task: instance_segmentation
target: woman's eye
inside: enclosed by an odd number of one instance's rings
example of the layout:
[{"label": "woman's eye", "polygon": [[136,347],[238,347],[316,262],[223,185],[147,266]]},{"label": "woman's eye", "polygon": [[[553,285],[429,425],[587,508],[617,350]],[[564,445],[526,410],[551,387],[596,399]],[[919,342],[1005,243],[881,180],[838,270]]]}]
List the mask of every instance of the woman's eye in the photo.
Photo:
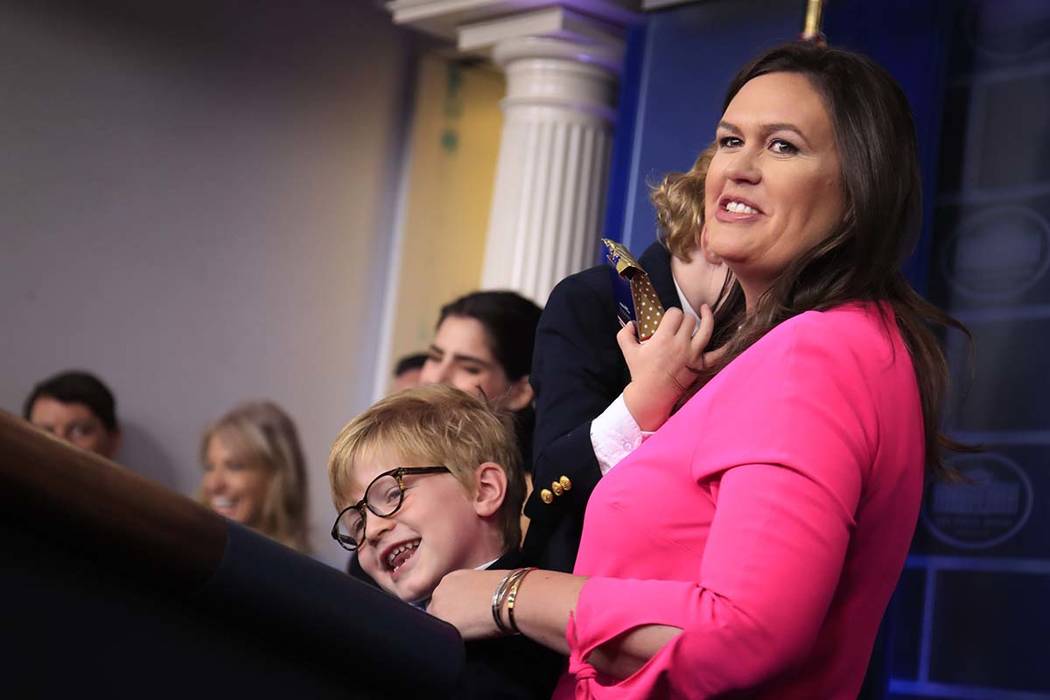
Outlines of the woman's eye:
[{"label": "woman's eye", "polygon": [[785,155],[791,155],[797,153],[799,149],[791,143],[782,139],[774,139],[770,144],[770,149],[775,153]]},{"label": "woman's eye", "polygon": [[718,146],[721,148],[731,148],[739,146],[742,142],[741,139],[735,136],[723,136],[718,139]]}]

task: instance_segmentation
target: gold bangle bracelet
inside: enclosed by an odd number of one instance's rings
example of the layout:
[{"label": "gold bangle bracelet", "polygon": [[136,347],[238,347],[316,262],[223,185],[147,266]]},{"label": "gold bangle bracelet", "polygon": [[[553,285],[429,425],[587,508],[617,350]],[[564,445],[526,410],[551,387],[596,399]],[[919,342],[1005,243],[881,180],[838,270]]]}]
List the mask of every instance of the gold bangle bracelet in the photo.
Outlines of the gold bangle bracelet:
[{"label": "gold bangle bracelet", "polygon": [[514,613],[514,609],[519,589],[522,582],[528,574],[536,569],[536,567],[527,567],[519,570],[521,574],[517,576],[509,588],[507,599],[507,605],[509,626],[514,634],[522,634],[516,623]]},{"label": "gold bangle bracelet", "polygon": [[494,592],[491,605],[493,618],[500,633],[504,635],[509,635],[513,633],[503,622],[501,613],[503,605],[505,601],[509,584],[511,579],[516,572],[512,571],[506,574],[500,582]]},{"label": "gold bangle bracelet", "polygon": [[523,575],[524,569],[520,568],[508,573],[501,582],[493,599],[493,615],[498,628],[503,635],[510,635],[514,633],[503,620],[503,609],[507,602],[510,589],[515,587],[516,581]]}]

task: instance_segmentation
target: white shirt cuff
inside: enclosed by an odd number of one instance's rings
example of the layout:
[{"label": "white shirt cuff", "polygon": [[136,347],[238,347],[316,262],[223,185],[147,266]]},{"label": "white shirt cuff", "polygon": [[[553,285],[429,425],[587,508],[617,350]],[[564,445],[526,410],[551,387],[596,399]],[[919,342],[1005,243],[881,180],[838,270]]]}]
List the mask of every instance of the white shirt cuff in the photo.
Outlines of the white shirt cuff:
[{"label": "white shirt cuff", "polygon": [[607,408],[604,412],[591,422],[590,435],[593,450],[603,476],[625,457],[639,447],[652,432],[642,431],[626,406],[622,392]]}]

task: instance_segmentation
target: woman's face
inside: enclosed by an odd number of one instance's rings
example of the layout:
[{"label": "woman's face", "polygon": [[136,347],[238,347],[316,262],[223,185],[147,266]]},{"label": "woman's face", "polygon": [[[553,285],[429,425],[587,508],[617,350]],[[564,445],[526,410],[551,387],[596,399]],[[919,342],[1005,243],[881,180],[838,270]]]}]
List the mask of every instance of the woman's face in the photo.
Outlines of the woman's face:
[{"label": "woman's face", "polygon": [[717,148],[705,183],[706,242],[711,252],[724,259],[741,282],[749,308],[793,260],[828,237],[836,225],[842,221],[845,209],[839,158],[832,121],[820,95],[803,74],[779,72],[760,76],[747,82],[728,105],[716,133]]},{"label": "woman's face", "polygon": [[268,469],[263,465],[247,462],[223,440],[219,434],[215,434],[208,440],[202,483],[202,495],[206,504],[221,515],[249,527],[257,527],[259,522],[272,477]]},{"label": "woman's face", "polygon": [[475,395],[480,393],[497,405],[510,410],[519,410],[530,401],[532,396],[526,377],[513,382],[509,379],[503,367],[491,352],[485,327],[476,319],[468,317],[448,316],[441,323],[427,352],[428,356],[420,376],[420,384],[446,384]]}]

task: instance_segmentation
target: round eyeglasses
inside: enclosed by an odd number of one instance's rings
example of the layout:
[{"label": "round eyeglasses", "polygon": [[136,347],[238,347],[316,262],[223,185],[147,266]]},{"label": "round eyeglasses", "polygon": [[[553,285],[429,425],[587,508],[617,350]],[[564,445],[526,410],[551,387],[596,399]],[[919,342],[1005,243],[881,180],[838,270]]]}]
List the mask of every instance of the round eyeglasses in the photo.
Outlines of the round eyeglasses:
[{"label": "round eyeglasses", "polygon": [[443,473],[451,473],[446,466],[427,466],[425,467],[401,467],[390,470],[375,477],[366,489],[362,499],[340,511],[332,528],[331,535],[343,548],[349,551],[355,551],[363,545],[365,536],[365,527],[366,509],[378,517],[390,517],[400,509],[404,500],[404,476]]}]

